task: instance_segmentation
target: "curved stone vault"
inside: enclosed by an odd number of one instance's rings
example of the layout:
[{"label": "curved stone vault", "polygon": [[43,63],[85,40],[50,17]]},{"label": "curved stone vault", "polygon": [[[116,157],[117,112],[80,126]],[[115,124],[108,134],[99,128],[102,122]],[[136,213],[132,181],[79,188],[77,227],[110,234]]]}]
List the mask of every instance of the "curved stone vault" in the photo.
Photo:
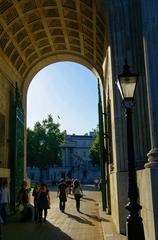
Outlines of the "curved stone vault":
[{"label": "curved stone vault", "polygon": [[[104,3],[106,1],[98,0],[0,0],[0,52],[2,57],[8,62],[15,72],[19,75],[23,85],[25,80],[32,69],[43,60],[45,61],[45,66],[51,62],[46,60],[53,56],[59,56],[60,60],[71,60],[71,56],[78,58],[80,63],[85,62],[94,68],[95,68],[99,75],[102,76],[102,66],[105,53],[106,40],[105,35],[106,23]],[[62,55],[69,57],[60,57]]]}]

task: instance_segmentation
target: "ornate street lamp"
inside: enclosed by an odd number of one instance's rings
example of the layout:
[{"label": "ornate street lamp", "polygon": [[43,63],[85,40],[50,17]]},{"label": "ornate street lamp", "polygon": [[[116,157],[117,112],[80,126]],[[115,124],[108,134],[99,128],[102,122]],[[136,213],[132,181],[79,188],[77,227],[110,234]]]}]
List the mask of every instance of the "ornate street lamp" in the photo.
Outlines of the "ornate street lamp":
[{"label": "ornate street lamp", "polygon": [[138,79],[138,74],[132,73],[131,73],[129,69],[129,64],[128,66],[127,61],[125,58],[125,63],[123,67],[123,73],[118,75],[118,80],[117,84],[122,98],[124,102],[125,105],[128,101],[128,103],[132,103],[132,105],[134,101],[134,97],[137,83]]},{"label": "ornate street lamp", "polygon": [[138,78],[138,74],[131,73],[129,69],[129,65],[127,64],[127,60],[125,60],[125,63],[123,69],[123,73],[118,75],[118,80],[117,85],[119,89],[123,102],[123,107],[124,105],[126,111],[127,127],[127,146],[128,168],[128,197],[129,201],[127,205],[126,204],[126,208],[129,212],[129,215],[127,216],[126,223],[126,228],[128,239],[129,240],[143,240],[145,239],[144,235],[142,219],[139,215],[139,212],[142,207],[137,203],[138,197],[138,193],[136,175],[135,163],[134,154],[133,133],[132,126],[132,108],[134,104],[134,97],[135,91],[137,84]]}]

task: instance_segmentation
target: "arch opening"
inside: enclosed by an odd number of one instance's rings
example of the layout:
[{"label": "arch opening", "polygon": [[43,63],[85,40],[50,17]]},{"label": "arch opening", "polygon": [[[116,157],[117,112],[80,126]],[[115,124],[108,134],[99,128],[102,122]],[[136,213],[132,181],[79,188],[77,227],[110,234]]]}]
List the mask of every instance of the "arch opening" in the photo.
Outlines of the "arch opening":
[{"label": "arch opening", "polygon": [[[64,174],[65,178],[69,176],[80,179],[84,182],[92,182],[95,178],[100,177],[100,171],[99,166],[93,165],[89,156],[89,150],[94,139],[93,131],[97,129],[98,122],[98,118],[97,114],[98,110],[97,81],[95,74],[83,65],[72,62],[59,62],[48,66],[40,71],[38,73],[33,79],[28,89],[27,101],[29,100],[28,108],[32,108],[32,110],[27,110],[28,118],[32,117],[32,121],[36,122],[40,121],[41,124],[43,119],[47,119],[48,115],[52,113],[53,122],[60,125],[60,130],[62,131],[66,130],[67,134],[66,135],[65,141],[62,147],[63,155],[63,161],[62,166],[54,168],[53,166],[44,171],[45,179],[48,182],[55,178],[57,182]],[[28,175],[33,181],[37,181],[40,176],[40,173],[37,168],[31,168],[28,165]],[[27,126],[33,129],[34,125],[31,121],[28,121]]]}]

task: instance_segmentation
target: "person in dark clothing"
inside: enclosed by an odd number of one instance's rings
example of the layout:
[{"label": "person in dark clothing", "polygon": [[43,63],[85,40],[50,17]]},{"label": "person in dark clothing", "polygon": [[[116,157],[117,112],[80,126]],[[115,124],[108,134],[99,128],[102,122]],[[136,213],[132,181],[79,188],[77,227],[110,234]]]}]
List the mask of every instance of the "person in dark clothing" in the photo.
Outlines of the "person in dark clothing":
[{"label": "person in dark clothing", "polygon": [[27,182],[25,181],[23,181],[22,187],[19,192],[19,202],[23,204],[24,205],[28,204],[29,200],[28,193],[29,195],[29,190],[27,184]]},{"label": "person in dark clothing", "polygon": [[59,197],[59,207],[62,212],[66,211],[65,210],[65,204],[67,200],[67,186],[64,179],[61,179],[60,184],[58,186],[57,193],[57,197]]},{"label": "person in dark clothing", "polygon": [[21,221],[26,221],[28,217],[29,213],[28,215],[29,211],[28,209],[29,197],[29,191],[27,181],[23,181],[22,186],[19,192],[19,205],[22,205],[23,206],[23,210],[20,212],[21,216]]},{"label": "person in dark clothing", "polygon": [[39,219],[38,203],[38,201],[40,193],[40,184],[36,183],[36,184],[33,190],[32,195],[34,198],[34,221],[37,223]]},{"label": "person in dark clothing", "polygon": [[50,207],[50,194],[46,184],[42,184],[41,187],[38,200],[37,202],[37,206],[39,215],[39,220],[40,224],[42,222],[42,218],[43,212],[44,210],[44,222],[46,221],[47,213],[47,211]]}]

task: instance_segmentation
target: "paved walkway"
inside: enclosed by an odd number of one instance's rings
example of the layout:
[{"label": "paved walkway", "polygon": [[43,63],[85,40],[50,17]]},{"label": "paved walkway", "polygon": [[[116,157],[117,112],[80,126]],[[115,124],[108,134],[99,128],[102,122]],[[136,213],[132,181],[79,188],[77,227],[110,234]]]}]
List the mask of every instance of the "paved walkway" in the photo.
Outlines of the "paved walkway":
[{"label": "paved walkway", "polygon": [[109,224],[110,220],[104,216],[100,217],[99,210],[99,203],[101,198],[101,194],[99,191],[95,191],[93,187],[89,186],[88,188],[84,190],[84,196],[81,201],[81,213],[77,212],[75,206],[75,201],[73,195],[69,195],[68,200],[66,204],[66,209],[64,214],[58,209],[59,200],[56,196],[56,192],[51,192],[51,198],[52,200],[51,209],[48,210],[47,222],[40,224],[42,223],[35,224],[34,222],[20,223],[19,220],[18,216],[17,216],[10,220],[8,224],[2,226],[2,232],[3,236],[2,240],[104,240],[102,239],[111,240],[117,240],[123,238],[117,238],[115,234],[108,232],[109,227],[108,227],[106,235],[102,227],[106,228],[106,223]]}]

